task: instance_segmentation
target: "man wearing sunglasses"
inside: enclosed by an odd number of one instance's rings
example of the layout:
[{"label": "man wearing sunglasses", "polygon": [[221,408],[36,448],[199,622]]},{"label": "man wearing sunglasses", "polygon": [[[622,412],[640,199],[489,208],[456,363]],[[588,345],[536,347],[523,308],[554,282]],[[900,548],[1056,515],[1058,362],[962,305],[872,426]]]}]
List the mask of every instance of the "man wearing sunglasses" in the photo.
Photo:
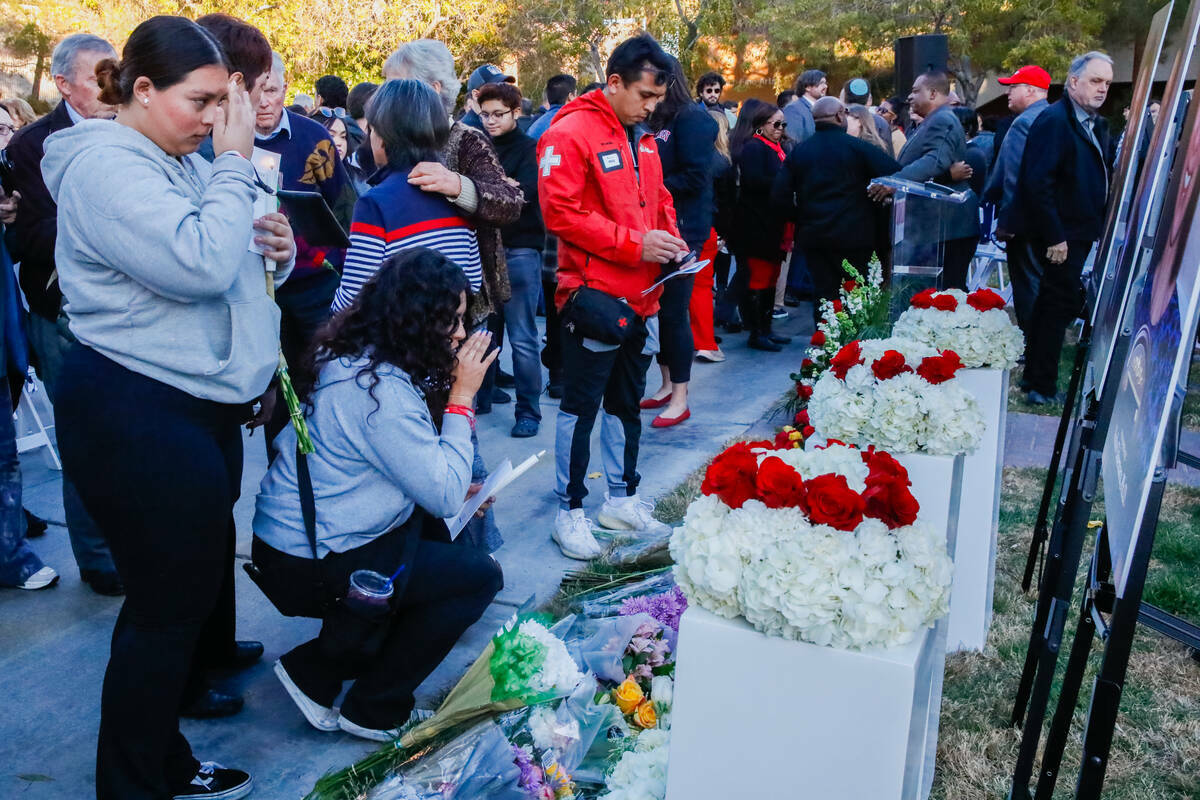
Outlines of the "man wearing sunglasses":
[{"label": "man wearing sunglasses", "polygon": [[676,261],[688,250],[679,233],[671,197],[663,183],[662,167],[654,137],[644,123],[667,92],[671,66],[669,58],[653,38],[643,33],[618,45],[608,63],[606,85],[566,105],[538,143],[539,198],[547,231],[559,237],[557,306],[562,313],[563,390],[556,435],[557,492],[560,503],[553,536],[566,556],[586,560],[601,553],[584,510],[591,432],[602,403],[606,414],[602,423],[604,469],[609,490],[597,520],[605,528],[655,532],[665,527],[650,516],[650,505],[639,500],[637,464],[641,429],[640,406],[651,356],[643,354],[647,337],[646,319],[657,312],[661,288],[642,294],[658,280],[666,264]]}]

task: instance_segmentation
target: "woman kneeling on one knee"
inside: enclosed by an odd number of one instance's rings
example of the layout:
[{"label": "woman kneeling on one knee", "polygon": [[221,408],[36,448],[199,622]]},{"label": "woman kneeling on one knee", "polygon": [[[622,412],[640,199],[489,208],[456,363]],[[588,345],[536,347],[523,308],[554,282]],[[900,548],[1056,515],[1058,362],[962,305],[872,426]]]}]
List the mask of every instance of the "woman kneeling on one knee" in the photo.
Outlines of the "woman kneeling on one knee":
[{"label": "woman kneeling on one knee", "polygon": [[[470,487],[473,450],[471,401],[492,359],[486,331],[467,338],[463,322],[469,295],[468,279],[457,265],[432,250],[418,247],[387,259],[348,309],[335,316],[317,335],[311,359],[297,379],[315,452],[298,456],[295,430],[290,425],[279,438],[279,454],[261,484],[254,521],[253,559],[259,584],[283,614],[323,618],[320,635],[283,655],[274,671],[309,722],[322,731],[340,729],[365,738],[388,741],[413,712],[415,688],[439,665],[463,632],[481,616],[503,584],[499,564],[487,554],[451,543],[442,519],[458,512]],[[397,573],[384,612],[365,622],[346,597],[351,574],[367,569],[385,576]],[[308,485],[312,491],[315,525],[305,523]],[[339,711],[332,707],[346,680],[354,680]]]}]

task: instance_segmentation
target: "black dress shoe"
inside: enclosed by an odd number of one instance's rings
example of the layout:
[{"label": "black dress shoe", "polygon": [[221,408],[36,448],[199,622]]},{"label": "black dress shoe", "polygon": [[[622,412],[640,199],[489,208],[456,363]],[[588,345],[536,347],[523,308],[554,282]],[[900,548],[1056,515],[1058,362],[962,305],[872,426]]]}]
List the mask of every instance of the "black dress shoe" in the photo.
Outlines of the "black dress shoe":
[{"label": "black dress shoe", "polygon": [[89,570],[80,570],[81,578],[95,593],[105,596],[121,596],[125,594],[125,588],[117,573],[113,571]]},{"label": "black dress shoe", "polygon": [[236,641],[233,652],[225,662],[217,666],[220,668],[235,671],[244,670],[260,660],[264,652],[264,645],[258,641]]},{"label": "black dress shoe", "polygon": [[515,379],[513,375],[507,373],[502,370],[498,370],[496,378],[496,385],[502,388],[515,388]]},{"label": "black dress shoe", "polygon": [[35,515],[26,509],[23,510],[26,522],[26,538],[37,538],[45,535],[49,524],[43,519]]},{"label": "black dress shoe", "polygon": [[207,719],[231,716],[241,711],[244,705],[243,697],[224,694],[213,689],[209,688],[198,697],[180,709],[180,716],[197,719]]},{"label": "black dress shoe", "polygon": [[548,396],[553,399],[561,399],[563,395],[563,387],[561,383],[548,383]]},{"label": "black dress shoe", "polygon": [[793,340],[791,336],[771,332],[767,335],[770,340],[781,345],[791,343]]},{"label": "black dress shoe", "polygon": [[719,345],[723,343],[723,339],[722,337],[718,335],[714,335],[714,339],[715,343]]},{"label": "black dress shoe", "polygon": [[507,404],[512,402],[512,398],[509,394],[498,387],[494,387],[492,391],[491,401],[492,405],[498,405]]},{"label": "black dress shoe", "polygon": [[750,338],[748,344],[751,349],[769,352],[780,352],[783,348],[768,337],[754,334]]},{"label": "black dress shoe", "polygon": [[1027,396],[1027,402],[1031,405],[1039,406],[1051,404],[1057,402],[1062,402],[1061,395],[1048,396],[1034,390],[1030,390]]}]

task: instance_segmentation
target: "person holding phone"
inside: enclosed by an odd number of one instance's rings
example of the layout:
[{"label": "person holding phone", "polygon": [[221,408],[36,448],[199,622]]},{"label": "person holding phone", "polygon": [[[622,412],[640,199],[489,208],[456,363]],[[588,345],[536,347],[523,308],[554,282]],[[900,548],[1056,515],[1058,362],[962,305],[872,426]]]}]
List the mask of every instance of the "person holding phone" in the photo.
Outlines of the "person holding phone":
[{"label": "person holding phone", "polygon": [[[66,355],[56,412],[58,439],[64,466],[76,475],[83,504],[105,532],[127,594],[115,627],[103,689],[96,775],[97,800],[243,797],[254,783],[247,772],[197,760],[179,729],[179,711],[197,643],[221,591],[232,512],[241,484],[242,432],[253,401],[267,389],[278,363],[279,312],[266,290],[263,257],[275,262],[274,281],[283,282],[294,264],[295,243],[285,216],[275,213],[254,219],[255,177],[249,158],[253,146],[254,116],[248,93],[232,79],[223,49],[209,33],[182,17],[156,16],[136,26],[125,45],[121,61],[103,60],[96,67],[101,100],[117,108],[116,120],[86,120],[47,138],[42,169],[59,214],[56,262],[75,343]],[[210,135],[217,158],[210,164],[195,152]]]},{"label": "person holding phone", "polygon": [[[387,258],[349,307],[319,333],[310,361],[297,371],[297,385],[315,450],[299,468],[294,428],[281,433],[279,454],[262,482],[254,519],[253,561],[263,576],[258,583],[282,611],[324,618],[321,635],[293,648],[278,661],[274,671],[308,721],[321,731],[341,730],[370,740],[389,741],[414,710],[414,690],[441,662],[464,631],[480,617],[503,584],[499,563],[481,550],[450,543],[444,519],[461,510],[472,478],[472,400],[496,354],[486,330],[468,336],[465,326],[470,288],[463,270],[445,256],[427,248],[415,248]],[[389,575],[399,572],[375,652],[364,658],[339,626],[344,620],[328,603],[346,595],[350,575],[361,568]],[[316,565],[302,512],[302,493],[312,492]],[[347,679],[354,681],[338,711],[332,707]]]},{"label": "person holding phone", "polygon": [[553,537],[567,557],[586,560],[602,552],[584,512],[591,433],[602,403],[606,413],[601,427],[608,492],[597,519],[606,528],[663,535],[665,526],[651,516],[651,505],[639,499],[637,465],[641,428],[640,409],[650,358],[644,351],[648,333],[645,320],[658,312],[661,289],[650,289],[669,265],[687,253],[687,243],[680,237],[671,197],[665,185],[657,144],[645,123],[666,94],[672,74],[672,61],[653,38],[643,33],[619,44],[608,61],[606,85],[567,104],[539,142],[539,198],[547,230],[559,238],[559,281],[555,301],[562,313],[563,395],[557,427],[556,445],[558,510]]}]

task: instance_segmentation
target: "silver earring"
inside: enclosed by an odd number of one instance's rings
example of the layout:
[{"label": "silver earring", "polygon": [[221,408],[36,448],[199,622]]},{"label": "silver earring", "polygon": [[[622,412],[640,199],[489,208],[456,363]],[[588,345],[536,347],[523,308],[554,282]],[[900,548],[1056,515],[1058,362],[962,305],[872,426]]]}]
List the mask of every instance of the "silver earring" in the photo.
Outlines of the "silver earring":
[{"label": "silver earring", "polygon": [[149,101],[148,98],[143,98],[142,103],[143,101],[143,105],[148,105]]}]

